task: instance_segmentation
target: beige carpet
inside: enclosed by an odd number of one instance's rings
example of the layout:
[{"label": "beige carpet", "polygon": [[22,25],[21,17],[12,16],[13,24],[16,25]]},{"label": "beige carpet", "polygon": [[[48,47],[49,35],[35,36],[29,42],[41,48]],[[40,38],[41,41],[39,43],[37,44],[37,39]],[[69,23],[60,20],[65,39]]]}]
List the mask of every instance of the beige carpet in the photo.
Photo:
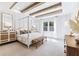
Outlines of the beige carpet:
[{"label": "beige carpet", "polygon": [[43,44],[37,47],[39,48],[34,47],[36,46],[31,46],[30,48],[26,48],[28,47],[18,42],[14,42],[9,44],[1,45],[0,48],[0,55],[5,56],[60,56],[64,55],[64,43],[63,42],[65,41],[61,41],[54,39],[49,39],[48,37],[47,41],[44,41],[44,44]]}]

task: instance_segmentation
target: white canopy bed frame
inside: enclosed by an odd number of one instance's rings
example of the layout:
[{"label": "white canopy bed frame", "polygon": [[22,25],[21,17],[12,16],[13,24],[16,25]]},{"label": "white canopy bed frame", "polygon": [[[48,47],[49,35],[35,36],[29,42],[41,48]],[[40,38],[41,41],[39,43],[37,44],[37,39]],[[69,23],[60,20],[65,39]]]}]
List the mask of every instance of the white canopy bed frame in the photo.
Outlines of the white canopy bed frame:
[{"label": "white canopy bed frame", "polygon": [[[19,19],[19,23],[18,24],[19,24],[18,28],[17,28],[17,40],[20,41],[21,43],[26,44],[28,47],[29,48],[33,41],[39,42],[38,41],[42,41],[42,43],[44,38],[43,38],[43,33],[41,33],[40,31],[34,28],[33,28],[33,25],[31,20],[33,20],[33,19],[30,19],[30,17],[29,16]],[[24,30],[24,32],[21,32],[21,30]],[[20,20],[22,20],[22,21],[20,21]],[[25,24],[24,22],[26,22]],[[26,20],[28,20],[26,21]],[[31,29],[33,29],[31,30]],[[32,30],[34,30],[32,31]],[[23,22],[22,21],[23,21]],[[17,22],[16,22],[17,23]],[[21,22],[21,23],[20,23]],[[22,26],[21,25],[22,25]],[[35,25],[34,25],[35,26]]]}]

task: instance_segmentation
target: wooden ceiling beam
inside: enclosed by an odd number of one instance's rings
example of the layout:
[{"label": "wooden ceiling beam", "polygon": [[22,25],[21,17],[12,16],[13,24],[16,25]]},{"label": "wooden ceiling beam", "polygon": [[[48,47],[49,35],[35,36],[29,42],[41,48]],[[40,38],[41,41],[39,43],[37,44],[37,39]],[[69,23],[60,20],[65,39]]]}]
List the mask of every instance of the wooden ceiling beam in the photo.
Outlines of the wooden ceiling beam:
[{"label": "wooden ceiling beam", "polygon": [[37,14],[38,13],[43,12],[50,9],[59,7],[60,5],[61,7],[61,2],[57,3],[56,4],[46,8],[39,10],[30,14],[31,15]]},{"label": "wooden ceiling beam", "polygon": [[33,3],[27,7],[20,11],[22,12],[22,13],[29,10],[34,8],[44,3],[45,2],[35,2]]},{"label": "wooden ceiling beam", "polygon": [[11,9],[19,2],[14,2],[10,7],[9,9]]},{"label": "wooden ceiling beam", "polygon": [[35,16],[36,17],[40,17],[46,15],[53,14],[51,15],[56,14],[63,12],[62,11],[62,9],[58,9],[60,10],[57,10],[47,13]]}]

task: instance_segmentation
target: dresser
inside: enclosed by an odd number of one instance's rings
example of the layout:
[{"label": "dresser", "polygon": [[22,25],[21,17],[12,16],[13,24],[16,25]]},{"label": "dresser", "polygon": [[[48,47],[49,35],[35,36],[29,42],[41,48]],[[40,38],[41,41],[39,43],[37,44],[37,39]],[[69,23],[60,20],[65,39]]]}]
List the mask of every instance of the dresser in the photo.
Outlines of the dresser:
[{"label": "dresser", "polygon": [[0,35],[0,44],[6,43],[9,42],[17,40],[16,39],[16,32],[14,31],[10,31],[12,32],[7,33],[9,32],[1,32]]},{"label": "dresser", "polygon": [[67,46],[67,48],[66,46],[67,50],[66,55],[69,56],[79,56],[79,44],[77,44],[74,38],[74,36],[66,35],[65,38]]}]

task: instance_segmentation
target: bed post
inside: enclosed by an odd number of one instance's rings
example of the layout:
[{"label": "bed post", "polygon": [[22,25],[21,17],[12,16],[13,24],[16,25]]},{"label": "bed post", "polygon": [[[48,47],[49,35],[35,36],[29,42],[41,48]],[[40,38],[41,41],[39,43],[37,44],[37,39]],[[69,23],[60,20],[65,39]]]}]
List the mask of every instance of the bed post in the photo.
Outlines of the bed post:
[{"label": "bed post", "polygon": [[[29,31],[28,34],[28,49],[30,45],[29,44]],[[29,15],[28,17],[28,32],[29,30]]]},{"label": "bed post", "polygon": [[27,47],[29,48],[30,46],[28,43]]}]

